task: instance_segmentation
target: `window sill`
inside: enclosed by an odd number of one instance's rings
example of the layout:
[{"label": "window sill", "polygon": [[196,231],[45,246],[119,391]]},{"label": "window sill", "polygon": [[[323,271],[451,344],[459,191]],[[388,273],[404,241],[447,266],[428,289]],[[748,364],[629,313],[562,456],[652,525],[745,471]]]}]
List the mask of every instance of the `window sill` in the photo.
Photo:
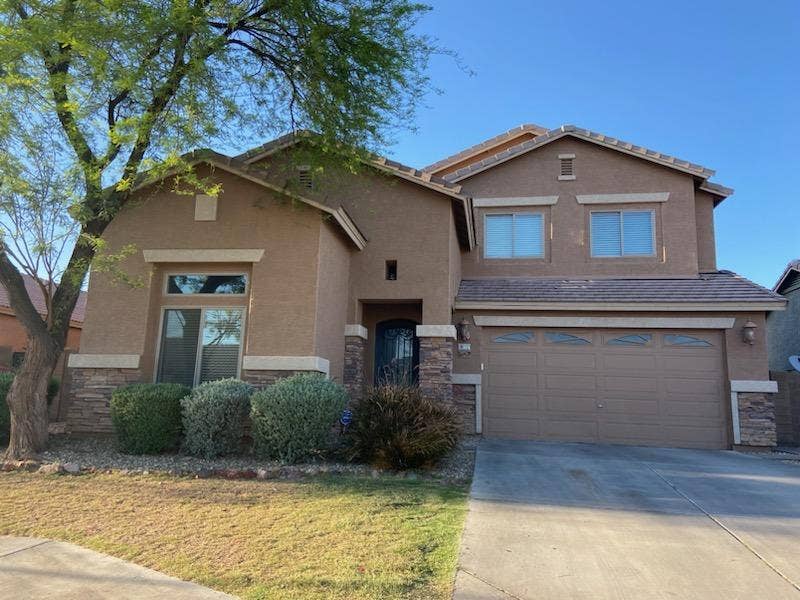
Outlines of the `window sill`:
[{"label": "window sill", "polygon": [[559,175],[558,178],[559,181],[569,181],[576,180],[576,176],[574,175]]}]

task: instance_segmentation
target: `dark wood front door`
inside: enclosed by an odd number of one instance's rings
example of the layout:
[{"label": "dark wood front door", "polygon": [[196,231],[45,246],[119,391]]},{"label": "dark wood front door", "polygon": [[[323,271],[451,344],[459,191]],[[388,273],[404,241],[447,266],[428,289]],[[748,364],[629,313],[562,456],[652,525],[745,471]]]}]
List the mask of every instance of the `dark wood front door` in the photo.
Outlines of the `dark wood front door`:
[{"label": "dark wood front door", "polygon": [[415,333],[416,329],[416,323],[409,320],[392,320],[379,323],[376,328],[375,365],[375,384],[412,384],[417,382],[417,375],[419,360],[419,343]]}]

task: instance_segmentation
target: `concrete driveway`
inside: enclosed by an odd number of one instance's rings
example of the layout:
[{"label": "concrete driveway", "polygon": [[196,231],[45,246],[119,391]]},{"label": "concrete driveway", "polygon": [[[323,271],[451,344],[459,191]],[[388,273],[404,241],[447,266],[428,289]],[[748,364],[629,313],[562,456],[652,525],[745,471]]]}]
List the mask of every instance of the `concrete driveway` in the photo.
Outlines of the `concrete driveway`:
[{"label": "concrete driveway", "polygon": [[485,440],[479,446],[455,594],[456,600],[560,599],[577,598],[606,599],[800,599],[800,465],[726,452]]}]

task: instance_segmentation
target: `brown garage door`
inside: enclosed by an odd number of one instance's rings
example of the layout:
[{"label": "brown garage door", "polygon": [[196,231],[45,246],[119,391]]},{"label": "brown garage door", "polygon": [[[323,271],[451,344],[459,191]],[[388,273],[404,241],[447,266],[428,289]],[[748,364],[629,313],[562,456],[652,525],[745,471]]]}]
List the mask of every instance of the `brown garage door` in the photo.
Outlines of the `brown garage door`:
[{"label": "brown garage door", "polygon": [[722,448],[728,445],[728,410],[724,400],[722,335],[717,331],[673,331],[509,329],[487,328],[484,332],[483,356],[484,368],[483,426],[485,435],[495,437],[707,448]]}]

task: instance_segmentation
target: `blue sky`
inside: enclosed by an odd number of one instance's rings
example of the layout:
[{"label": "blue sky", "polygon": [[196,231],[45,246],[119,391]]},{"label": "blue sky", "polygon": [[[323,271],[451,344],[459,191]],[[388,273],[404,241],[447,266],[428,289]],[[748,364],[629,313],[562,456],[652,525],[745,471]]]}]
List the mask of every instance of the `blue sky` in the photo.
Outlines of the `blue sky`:
[{"label": "blue sky", "polygon": [[707,166],[718,172],[713,179],[737,191],[716,210],[718,267],[734,270],[770,288],[789,260],[800,256],[800,0],[634,2],[573,0],[569,2],[507,1],[483,2],[448,0],[432,2],[433,10],[419,26],[440,41],[441,45],[457,52],[473,74],[464,73],[451,58],[436,57],[429,72],[442,94],[429,97],[417,116],[418,133],[401,133],[387,154],[405,163],[422,166],[524,122],[533,122],[550,128],[572,123]]}]

